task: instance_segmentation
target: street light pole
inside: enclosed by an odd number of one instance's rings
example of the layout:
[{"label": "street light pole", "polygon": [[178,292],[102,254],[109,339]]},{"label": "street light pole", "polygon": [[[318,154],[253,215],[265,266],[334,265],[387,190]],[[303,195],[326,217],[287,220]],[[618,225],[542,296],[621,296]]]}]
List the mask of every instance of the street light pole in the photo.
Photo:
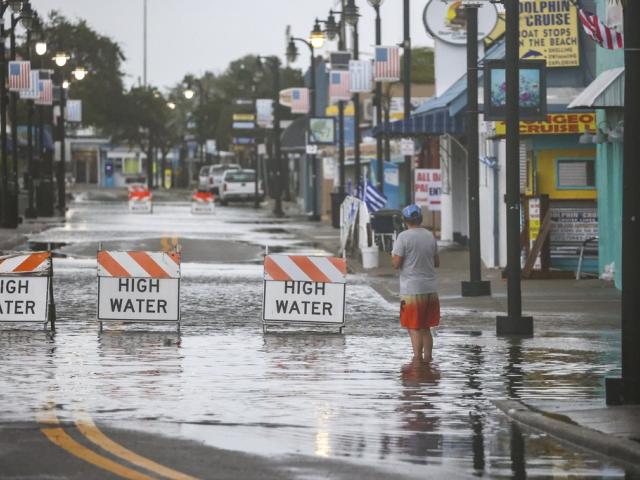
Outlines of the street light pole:
[{"label": "street light pole", "polygon": [[[7,70],[4,66],[6,65],[6,61],[5,40],[6,34],[4,26],[4,21],[0,25],[0,132],[1,154],[2,167],[1,171],[2,175],[2,205],[0,206],[2,215],[2,226],[5,228],[12,226],[9,220],[9,209],[10,197],[8,177],[9,177],[7,139],[7,101],[6,80]],[[6,7],[4,5],[0,8]]]},{"label": "street light pole", "polygon": [[479,146],[478,115],[478,12],[480,4],[466,3],[465,8],[467,23],[467,133],[468,143],[467,147],[468,181],[469,236],[470,281],[462,281],[462,296],[485,296],[491,294],[491,282],[481,280],[480,226],[479,183]]},{"label": "street light pole", "polygon": [[636,1],[627,1],[624,7],[625,78],[624,141],[622,209],[622,308],[621,337],[622,373],[621,378],[606,378],[606,404],[640,404],[640,350],[637,345],[640,340],[640,297],[637,292],[640,281],[640,256],[637,248],[640,241],[640,197],[637,186],[637,179],[640,174],[640,166],[637,161],[640,154],[640,138],[638,134],[640,123],[638,112],[640,105],[640,93],[637,88],[637,83],[640,79],[640,31],[637,27],[637,23],[640,18],[640,3]]},{"label": "street light pole", "polygon": [[[382,194],[384,191],[384,169],[383,146],[383,139],[380,131],[376,136],[376,148],[377,170],[378,189]],[[380,46],[382,43],[382,38],[380,8],[384,0],[368,0],[369,4],[375,9],[376,16],[375,21],[375,42],[376,46]],[[376,107],[376,125],[379,130],[382,125],[382,82],[377,81],[375,85],[375,93],[374,104]]]},{"label": "street light pole", "polygon": [[[404,73],[404,120],[408,121],[411,114],[411,46],[410,27],[410,0],[403,0],[403,34],[404,63],[403,67]],[[412,174],[411,156],[405,156],[405,162],[407,174],[406,183],[406,191],[407,204],[411,203],[413,199],[412,190],[413,183]]]},{"label": "street light pole", "polygon": [[65,120],[66,98],[62,71],[59,71],[60,81],[60,114],[58,118],[58,128],[60,143],[60,162],[58,168],[57,182],[58,184],[58,207],[60,215],[64,217],[66,210],[66,186],[65,182],[66,172],[66,153],[65,138],[66,134],[65,129]]},{"label": "street light pole", "polygon": [[497,335],[533,335],[533,317],[522,317],[520,239],[520,211],[519,152],[520,143],[519,124],[520,111],[519,104],[519,0],[505,0],[505,38],[506,122],[506,193],[505,197],[507,213],[507,279],[508,311],[507,316],[498,316],[497,321]]},{"label": "street light pole", "polygon": [[[34,101],[31,99],[27,99],[27,150],[28,172],[27,180],[28,202],[28,206],[25,212],[25,218],[35,218],[37,215],[35,204],[34,177],[35,175],[33,149],[33,134],[32,130],[33,126]],[[27,29],[26,36],[26,42],[25,47],[26,51],[25,60],[31,61],[31,31]]]}]

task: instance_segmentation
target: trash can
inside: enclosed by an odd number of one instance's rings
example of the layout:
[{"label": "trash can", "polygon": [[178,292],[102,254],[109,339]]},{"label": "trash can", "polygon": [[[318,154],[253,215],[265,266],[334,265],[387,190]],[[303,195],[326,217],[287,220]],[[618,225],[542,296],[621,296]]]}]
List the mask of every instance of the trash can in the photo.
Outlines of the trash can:
[{"label": "trash can", "polygon": [[379,250],[377,246],[378,245],[374,245],[370,247],[365,247],[361,248],[362,260],[362,265],[364,269],[371,269],[379,267]]},{"label": "trash can", "polygon": [[53,193],[53,183],[48,179],[42,179],[40,182],[36,190],[36,203],[37,215],[40,217],[52,217],[54,214],[54,205],[55,201]]},{"label": "trash can", "polygon": [[331,198],[331,202],[332,226],[335,228],[340,228],[340,208],[342,203],[347,195],[345,192],[333,192],[330,194]]}]

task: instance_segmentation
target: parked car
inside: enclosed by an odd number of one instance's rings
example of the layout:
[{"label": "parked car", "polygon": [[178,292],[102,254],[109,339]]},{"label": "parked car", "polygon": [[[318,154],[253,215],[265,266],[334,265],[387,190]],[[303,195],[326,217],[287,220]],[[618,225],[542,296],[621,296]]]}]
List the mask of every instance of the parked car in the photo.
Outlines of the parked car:
[{"label": "parked car", "polygon": [[228,170],[239,170],[242,168],[237,164],[218,164],[214,165],[209,165],[201,168],[199,176],[199,188],[202,190],[207,190],[217,195],[219,192],[223,174]]},{"label": "parked car", "polygon": [[[224,172],[222,179],[222,185],[220,189],[219,197],[221,205],[227,205],[229,201],[246,201],[255,199],[256,183],[256,175],[255,170],[245,169],[247,170],[228,170]],[[259,181],[258,188],[258,195],[260,200],[264,199],[264,194],[262,187]]]}]

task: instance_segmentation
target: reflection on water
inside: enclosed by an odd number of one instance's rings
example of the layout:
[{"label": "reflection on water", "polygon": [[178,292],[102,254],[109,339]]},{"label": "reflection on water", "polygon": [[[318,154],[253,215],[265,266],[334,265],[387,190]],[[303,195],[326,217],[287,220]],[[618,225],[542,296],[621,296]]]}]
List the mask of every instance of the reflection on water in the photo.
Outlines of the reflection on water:
[{"label": "reflection on water", "polygon": [[[95,262],[70,258],[55,260],[56,277],[54,286],[58,311],[58,333],[0,327],[0,420],[31,420],[46,403],[54,403],[61,419],[69,419],[75,409],[88,410],[98,422],[184,435],[220,447],[273,455],[298,454],[346,459],[397,468],[440,468],[482,477],[582,477],[623,478],[624,471],[581,452],[573,452],[548,437],[517,428],[493,406],[493,399],[510,398],[541,404],[569,399],[579,405],[600,405],[603,397],[601,379],[617,368],[618,339],[608,330],[564,331],[540,322],[534,338],[520,340],[496,338],[494,320],[444,315],[432,364],[408,363],[412,352],[406,333],[398,327],[397,306],[388,304],[363,282],[351,282],[348,287],[346,335],[278,330],[263,336],[259,322],[262,288],[259,266],[185,264],[181,292],[184,322],[181,335],[174,333],[174,325],[111,325],[100,335],[95,319]],[[176,218],[176,228],[206,236],[219,220],[199,220],[192,226],[180,216],[188,207],[166,207],[163,218]],[[158,229],[153,219],[137,217],[123,226],[115,217],[124,213],[114,210],[105,217],[114,232]],[[52,233],[67,240],[96,234],[87,211],[74,212],[83,223]],[[255,224],[234,224],[234,235],[250,237]]]}]

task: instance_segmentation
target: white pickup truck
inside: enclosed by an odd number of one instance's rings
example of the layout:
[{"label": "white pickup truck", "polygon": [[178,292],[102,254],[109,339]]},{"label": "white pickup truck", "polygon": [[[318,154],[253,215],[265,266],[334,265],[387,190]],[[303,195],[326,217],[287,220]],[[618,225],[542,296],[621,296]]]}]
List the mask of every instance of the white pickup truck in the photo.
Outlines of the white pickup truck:
[{"label": "white pickup truck", "polygon": [[[227,205],[229,201],[247,201],[255,199],[256,189],[256,175],[255,170],[246,169],[244,170],[227,170],[223,175],[219,194],[220,204],[223,206]],[[262,187],[259,181],[258,188],[258,195],[260,202],[264,198],[264,194]]]}]

